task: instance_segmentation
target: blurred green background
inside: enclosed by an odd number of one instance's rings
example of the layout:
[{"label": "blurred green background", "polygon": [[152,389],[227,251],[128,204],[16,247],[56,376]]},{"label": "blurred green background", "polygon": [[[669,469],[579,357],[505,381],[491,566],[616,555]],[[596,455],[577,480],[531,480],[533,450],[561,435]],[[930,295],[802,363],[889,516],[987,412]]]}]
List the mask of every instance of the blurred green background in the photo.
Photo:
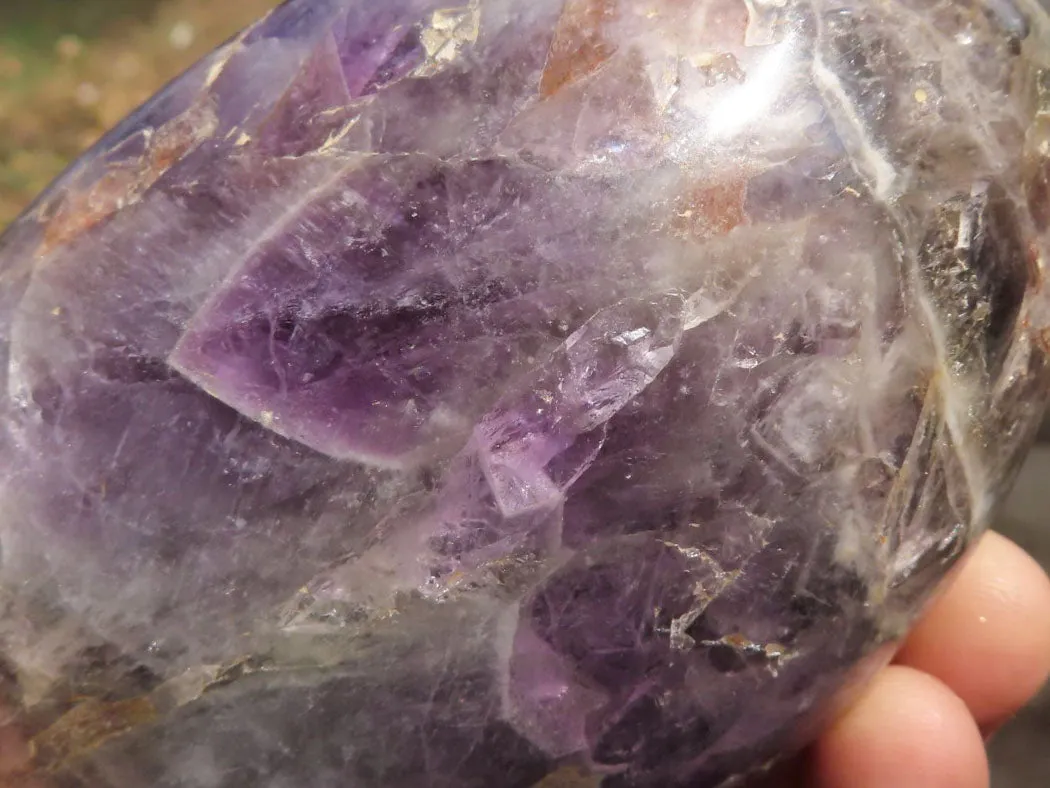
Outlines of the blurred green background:
[{"label": "blurred green background", "polygon": [[171,77],[276,4],[276,0],[0,0],[0,228],[7,225],[71,160]]}]

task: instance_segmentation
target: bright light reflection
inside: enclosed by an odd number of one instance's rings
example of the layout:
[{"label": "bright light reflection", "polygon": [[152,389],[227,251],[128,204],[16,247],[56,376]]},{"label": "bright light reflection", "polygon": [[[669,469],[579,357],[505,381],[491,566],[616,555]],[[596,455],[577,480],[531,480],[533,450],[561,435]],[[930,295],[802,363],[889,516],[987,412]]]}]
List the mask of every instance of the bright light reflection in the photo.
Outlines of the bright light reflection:
[{"label": "bright light reflection", "polygon": [[705,135],[708,139],[723,141],[734,136],[769,112],[777,98],[782,95],[783,83],[791,72],[789,66],[795,42],[792,36],[770,47],[763,58],[749,70],[743,84],[727,92],[725,96],[712,107],[708,114]]}]

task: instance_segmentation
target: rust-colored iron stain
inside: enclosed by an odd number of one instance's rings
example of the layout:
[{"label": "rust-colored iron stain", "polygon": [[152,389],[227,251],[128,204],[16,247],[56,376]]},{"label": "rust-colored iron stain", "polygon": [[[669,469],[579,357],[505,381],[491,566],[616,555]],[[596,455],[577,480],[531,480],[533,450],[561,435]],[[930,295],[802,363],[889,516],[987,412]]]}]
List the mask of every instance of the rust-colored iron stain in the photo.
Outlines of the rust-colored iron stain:
[{"label": "rust-colored iron stain", "polygon": [[146,724],[156,717],[156,709],[148,698],[134,698],[127,700],[107,703],[99,700],[88,700],[76,706],[31,740],[30,745],[35,763],[41,768],[48,769],[50,765],[63,763],[70,758],[85,754],[98,747],[107,740],[132,728]]},{"label": "rust-colored iron stain", "polygon": [[1041,291],[1044,286],[1044,271],[1045,259],[1043,249],[1039,242],[1033,239],[1029,242],[1026,256],[1026,260],[1029,277],[1034,288]]},{"label": "rust-colored iron stain", "polygon": [[565,86],[593,72],[611,57],[616,51],[615,45],[609,41],[606,34],[609,23],[615,20],[620,11],[618,0],[569,0],[555,31],[547,61],[540,85],[541,97],[549,97]]},{"label": "rust-colored iron stain", "polygon": [[674,232],[681,237],[700,240],[724,235],[736,227],[747,222],[745,210],[746,182],[742,179],[715,183],[702,183],[679,197],[675,204],[672,225]]},{"label": "rust-colored iron stain", "polygon": [[78,190],[74,184],[66,194],[45,227],[43,240],[36,255],[42,257],[67,244],[123,208],[135,202],[174,165],[213,132],[216,121],[213,110],[206,105],[195,107],[156,130],[150,140],[146,152],[139,158],[116,164],[84,190]]},{"label": "rust-colored iron stain", "polygon": [[[568,0],[555,30],[540,84],[540,96],[546,98],[597,70],[617,52],[618,47],[610,34],[610,28],[627,12],[622,0]],[[704,19],[691,19],[688,14],[690,4],[684,0],[653,0],[651,14],[661,17],[669,35],[685,35],[693,45],[709,43],[720,46],[730,41],[743,45],[748,22],[746,5],[735,0],[712,3]],[[717,65],[726,70],[726,75],[740,82],[745,75],[735,65],[732,55],[721,53]]]}]

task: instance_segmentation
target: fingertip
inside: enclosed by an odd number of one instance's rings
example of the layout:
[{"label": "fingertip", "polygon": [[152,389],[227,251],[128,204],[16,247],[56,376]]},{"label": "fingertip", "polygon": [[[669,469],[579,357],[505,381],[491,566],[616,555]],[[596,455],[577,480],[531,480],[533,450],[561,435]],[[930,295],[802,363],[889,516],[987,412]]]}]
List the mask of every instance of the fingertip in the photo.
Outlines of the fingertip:
[{"label": "fingertip", "polygon": [[937,677],[964,701],[980,725],[988,730],[1012,715],[1034,695],[1050,673],[1050,580],[1042,568],[1023,550],[1000,534],[986,533],[947,591],[934,603],[909,636],[896,661]]},{"label": "fingertip", "polygon": [[989,788],[989,772],[981,735],[965,704],[948,687],[933,677],[908,667],[894,665],[882,671],[854,707],[837,721],[814,746],[811,760],[815,786],[825,788]]}]

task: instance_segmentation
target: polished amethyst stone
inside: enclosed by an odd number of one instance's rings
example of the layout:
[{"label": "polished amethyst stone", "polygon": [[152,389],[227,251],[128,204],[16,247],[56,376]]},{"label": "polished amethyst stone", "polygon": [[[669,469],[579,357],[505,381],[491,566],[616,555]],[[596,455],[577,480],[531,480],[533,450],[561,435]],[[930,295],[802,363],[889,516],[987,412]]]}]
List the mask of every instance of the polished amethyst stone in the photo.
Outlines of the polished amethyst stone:
[{"label": "polished amethyst stone", "polygon": [[835,693],[873,668],[996,510],[1032,437],[1050,389],[1050,301],[1043,287],[1050,209],[1050,25],[1035,0],[461,0],[291,0],[163,90],[67,172],[0,240],[0,653],[36,777],[63,788],[712,788],[806,744]]}]

